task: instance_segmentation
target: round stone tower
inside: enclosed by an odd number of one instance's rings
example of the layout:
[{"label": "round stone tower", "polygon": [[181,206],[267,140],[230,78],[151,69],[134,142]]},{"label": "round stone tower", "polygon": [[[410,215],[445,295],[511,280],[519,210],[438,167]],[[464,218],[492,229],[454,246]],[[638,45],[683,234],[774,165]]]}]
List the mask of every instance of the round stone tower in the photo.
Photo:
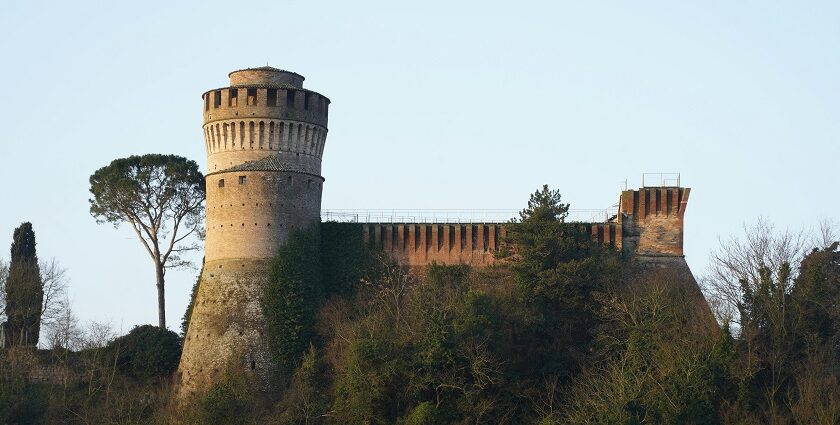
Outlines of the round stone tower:
[{"label": "round stone tower", "polygon": [[319,223],[322,186],[321,160],[326,137],[329,98],[302,88],[304,77],[296,73],[269,67],[261,67],[230,72],[230,86],[203,93],[204,139],[208,157],[206,219],[205,260],[179,367],[178,397],[182,400],[204,391],[227,371],[242,371],[253,376],[260,385],[267,386],[272,373],[271,362],[265,343],[265,328],[260,302],[263,287],[268,277],[271,262],[279,247],[286,242],[291,231],[310,227]]}]

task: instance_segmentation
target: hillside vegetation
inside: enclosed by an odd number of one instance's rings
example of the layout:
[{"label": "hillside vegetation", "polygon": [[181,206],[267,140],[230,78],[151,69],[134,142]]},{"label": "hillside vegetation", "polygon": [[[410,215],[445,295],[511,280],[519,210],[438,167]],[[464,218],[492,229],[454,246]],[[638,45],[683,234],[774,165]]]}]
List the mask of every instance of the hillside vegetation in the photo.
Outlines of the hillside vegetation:
[{"label": "hillside vegetation", "polygon": [[746,238],[726,241],[714,255],[712,270],[704,281],[705,300],[692,277],[682,270],[644,267],[563,221],[568,209],[557,192],[545,188],[533,194],[517,223],[512,225],[499,266],[481,269],[436,265],[415,271],[397,265],[375,247],[366,247],[356,224],[324,223],[318,231],[296,233],[278,255],[263,300],[271,351],[278,366],[277,391],[267,394],[256,391],[247,378],[233,370],[203,397],[178,413],[168,398],[179,342],[173,333],[143,326],[120,338],[81,331],[73,338],[86,343],[37,351],[28,346],[4,350],[0,367],[0,423],[122,423],[437,424],[744,424],[785,423],[831,424],[840,422],[840,256],[837,240],[830,235],[810,245],[764,224],[748,229]]}]

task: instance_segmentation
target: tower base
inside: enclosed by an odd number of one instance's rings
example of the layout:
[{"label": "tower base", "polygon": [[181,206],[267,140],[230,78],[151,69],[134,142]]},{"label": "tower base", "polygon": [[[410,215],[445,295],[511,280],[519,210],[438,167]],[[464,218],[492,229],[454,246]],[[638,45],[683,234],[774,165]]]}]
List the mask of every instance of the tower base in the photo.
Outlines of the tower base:
[{"label": "tower base", "polygon": [[271,260],[238,259],[232,260],[219,260],[205,263],[195,300],[177,374],[177,398],[179,402],[185,402],[204,395],[214,383],[221,382],[226,373],[245,374],[264,390],[270,389],[275,370],[265,340],[266,329],[261,306],[262,292],[269,278]]}]

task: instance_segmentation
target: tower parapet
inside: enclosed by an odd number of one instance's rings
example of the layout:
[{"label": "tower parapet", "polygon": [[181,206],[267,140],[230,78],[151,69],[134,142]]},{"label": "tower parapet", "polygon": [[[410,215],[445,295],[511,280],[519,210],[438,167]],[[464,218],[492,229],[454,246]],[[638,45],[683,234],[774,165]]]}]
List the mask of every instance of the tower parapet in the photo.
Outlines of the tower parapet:
[{"label": "tower parapet", "polygon": [[623,242],[623,247],[626,252],[630,252],[642,259],[653,257],[680,257],[684,255],[683,242],[684,216],[690,193],[691,188],[675,187],[644,187],[637,190],[627,190],[622,192],[619,207],[619,218],[622,224]]},{"label": "tower parapet", "polygon": [[298,74],[270,67],[261,67],[230,72],[230,86],[207,91],[202,96],[204,107],[204,137],[208,158],[208,170],[213,172],[261,158],[271,153],[299,161],[320,170],[320,161],[326,140],[328,115],[330,100],[317,92],[304,89],[302,85],[304,78]]}]

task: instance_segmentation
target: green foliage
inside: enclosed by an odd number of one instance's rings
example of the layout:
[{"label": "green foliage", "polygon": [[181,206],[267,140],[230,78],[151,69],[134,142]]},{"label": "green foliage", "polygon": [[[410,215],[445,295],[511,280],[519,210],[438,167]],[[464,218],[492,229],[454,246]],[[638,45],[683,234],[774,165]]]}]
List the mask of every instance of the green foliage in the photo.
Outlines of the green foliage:
[{"label": "green foliage", "polygon": [[[499,305],[514,300],[486,293],[473,286],[470,267],[432,265],[426,271],[426,278],[407,287],[403,308],[398,316],[383,294],[393,294],[390,284],[373,285],[357,299],[359,313],[351,313],[348,319],[357,318],[350,329],[343,329],[341,334],[353,336],[337,355],[341,360],[336,364],[333,414],[336,423],[494,423],[516,408],[516,399],[503,394],[512,390],[506,380],[506,362],[514,345],[509,338],[512,319],[504,315],[507,308]],[[382,276],[394,276],[393,270]]]},{"label": "green foliage", "polygon": [[408,414],[397,423],[400,425],[432,425],[443,424],[447,423],[440,419],[438,411],[433,403],[425,401],[412,408]]},{"label": "green foliage", "polygon": [[567,394],[566,423],[688,423],[703,424],[718,423],[717,410],[723,396],[728,395],[724,382],[728,377],[728,357],[733,347],[723,344],[716,327],[703,317],[702,302],[692,290],[671,276],[660,274],[646,278],[611,296],[601,313],[604,325],[600,337],[604,346],[590,370],[580,376]]},{"label": "green foliage", "polygon": [[613,281],[617,280],[622,266],[619,253],[592,240],[591,234],[580,224],[564,222],[570,205],[562,203],[560,193],[543,185],[542,190],[533,193],[528,202],[528,208],[521,210],[519,222],[511,223],[506,243],[507,249],[501,255],[512,261],[511,268],[523,302],[522,308],[531,316],[529,325],[523,332],[530,334],[527,338],[541,340],[545,342],[528,353],[520,361],[542,365],[539,374],[566,377],[570,377],[584,360],[592,338],[592,331],[596,324],[595,312],[599,310],[598,295],[610,289]]},{"label": "green foliage", "polygon": [[[763,262],[746,249],[749,273],[731,273],[740,314],[737,328],[716,327],[690,276],[626,262],[612,248],[595,243],[580,226],[563,222],[569,205],[562,204],[559,194],[545,187],[533,195],[519,222],[511,224],[504,265],[478,269],[434,264],[422,270],[399,266],[383,253],[365,248],[359,226],[326,223],[317,231],[294,233],[277,256],[262,299],[269,347],[282,372],[283,391],[270,414],[246,373],[228,373],[196,402],[194,416],[181,417],[188,423],[371,424],[527,423],[546,425],[573,423],[601,424],[840,423],[840,243],[812,251],[801,261]],[[172,423],[160,407],[170,393],[163,378],[176,368],[180,341],[174,333],[144,325],[103,348],[92,347],[77,353],[59,349],[51,353],[53,370],[28,347],[17,347],[0,354],[0,423]],[[67,380],[32,382],[33,371],[56,370],[74,370]]]},{"label": "green foliage", "polygon": [[348,295],[353,293],[363,279],[370,278],[370,273],[374,272],[376,264],[375,255],[378,247],[369,247],[364,241],[363,236],[362,225],[357,223],[323,222],[321,226],[321,251],[324,291],[325,295],[338,294]]},{"label": "green foliage", "polygon": [[[161,224],[172,215],[184,218],[195,217],[199,212],[200,202],[196,205],[196,198],[203,199],[205,190],[203,177],[194,161],[175,155],[149,154],[118,159],[99,169],[90,176],[90,191],[94,198],[90,200],[90,213],[98,220],[116,224],[128,222],[136,226],[150,221]],[[152,217],[144,217],[149,213]]]},{"label": "green foliage", "polygon": [[185,340],[189,326],[189,324],[194,306],[200,283],[202,278],[203,267],[193,286],[191,290],[190,300],[181,321],[181,333],[180,335],[182,340]]},{"label": "green foliage", "polygon": [[49,405],[48,400],[48,395],[45,386],[40,384],[24,384],[18,381],[9,384],[5,384],[0,390],[0,423],[9,424],[37,424],[42,423],[42,419],[47,411]]},{"label": "green foliage", "polygon": [[612,264],[601,264],[613,253],[592,240],[591,236],[581,225],[574,223],[568,224],[564,221],[570,205],[562,203],[560,193],[545,186],[533,194],[528,202],[528,208],[521,210],[519,222],[512,223],[506,243],[512,252],[502,253],[515,260],[511,265],[515,278],[523,290],[523,294],[528,302],[545,303],[554,303],[559,300],[570,309],[588,309],[593,291],[600,290],[599,273],[604,272],[603,266]]},{"label": "green foliage", "polygon": [[6,337],[9,345],[26,345],[33,346],[37,345],[39,337],[44,294],[36,252],[35,236],[31,223],[26,222],[14,230],[13,241],[11,248],[11,259],[6,280],[5,289]]},{"label": "green foliage", "polygon": [[303,424],[320,423],[317,419],[328,413],[329,407],[329,400],[326,385],[328,378],[323,364],[314,346],[312,344],[302,358],[298,367],[294,372],[289,388],[284,392],[283,398],[279,404],[280,413],[267,422],[282,424]]},{"label": "green foliage", "polygon": [[35,364],[32,352],[28,348],[18,347],[7,350],[0,355],[0,423],[7,424],[41,424],[49,406],[48,394],[46,385],[32,382],[30,376]]},{"label": "green foliage", "polygon": [[165,402],[172,396],[167,380],[156,379],[142,382],[125,375],[115,368],[116,349],[98,345],[104,340],[87,337],[83,344],[85,349],[73,352],[65,349],[51,350],[35,350],[30,347],[17,347],[0,351],[0,424],[36,423],[99,424],[172,423],[163,418]]},{"label": "green foliage", "polygon": [[365,330],[365,334],[353,340],[348,348],[346,372],[336,378],[336,398],[333,408],[341,419],[347,423],[373,423],[382,424],[392,422],[401,408],[399,396],[402,387],[406,381],[404,373],[411,367],[396,341],[393,328],[385,323],[371,323],[371,328]]},{"label": "green foliage", "polygon": [[811,346],[827,345],[832,346],[840,346],[840,253],[838,249],[840,243],[836,242],[825,249],[815,249],[805,257],[800,266],[800,270],[790,294],[795,309],[792,313],[792,321],[798,325],[798,332],[800,339],[798,349],[804,351]]},{"label": "green foliage", "polygon": [[200,403],[198,414],[199,418],[198,423],[205,424],[245,424],[253,421],[255,414],[255,400],[244,377],[240,374],[226,374],[224,378],[214,384]]},{"label": "green foliage", "polygon": [[263,312],[266,322],[268,347],[282,373],[288,375],[294,370],[312,338],[316,312],[322,298],[322,286],[319,235],[317,230],[293,232],[286,245],[281,247],[273,264],[269,281],[265,287],[262,299]]},{"label": "green foliage", "polygon": [[128,223],[134,231],[154,264],[158,297],[158,321],[161,328],[166,329],[165,306],[165,273],[167,268],[175,268],[189,265],[190,262],[180,257],[181,252],[198,249],[198,244],[188,244],[190,235],[201,236],[204,213],[205,181],[195,162],[179,156],[171,155],[148,154],[141,156],[132,156],[115,160],[94,172],[90,177],[90,191],[93,197],[89,199],[91,215],[100,223],[111,223],[116,227],[123,223]]},{"label": "green foliage", "polygon": [[132,329],[128,334],[115,339],[108,347],[116,353],[118,369],[126,375],[139,380],[147,380],[164,378],[172,374],[177,368],[181,352],[181,340],[175,332],[150,325],[142,325]]}]

